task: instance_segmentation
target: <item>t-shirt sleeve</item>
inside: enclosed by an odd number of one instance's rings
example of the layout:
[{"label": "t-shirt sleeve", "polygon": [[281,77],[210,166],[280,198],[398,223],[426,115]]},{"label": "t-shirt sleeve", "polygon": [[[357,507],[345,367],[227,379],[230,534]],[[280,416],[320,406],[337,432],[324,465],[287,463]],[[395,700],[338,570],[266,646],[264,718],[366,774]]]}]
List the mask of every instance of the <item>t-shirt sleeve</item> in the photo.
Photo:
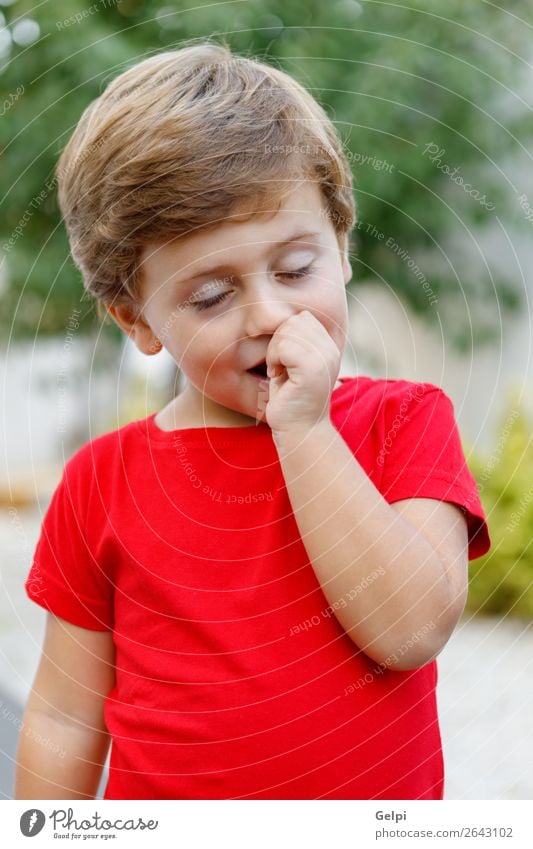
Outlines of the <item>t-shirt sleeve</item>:
[{"label": "t-shirt sleeve", "polygon": [[400,394],[394,404],[388,405],[383,432],[383,448],[379,460],[383,470],[380,490],[389,503],[408,498],[431,498],[453,503],[462,509],[467,521],[470,560],[480,557],[490,549],[491,543],[485,515],[480,499],[476,483],[467,465],[454,415],[453,403],[443,390],[431,384],[413,383],[408,385],[409,391]]},{"label": "t-shirt sleeve", "polygon": [[113,585],[90,549],[86,523],[89,486],[88,480],[89,470],[81,474],[79,456],[75,456],[66,465],[60,482],[53,495],[43,520],[31,567],[25,583],[25,589],[29,598],[51,613],[81,627],[99,631],[113,630]]}]

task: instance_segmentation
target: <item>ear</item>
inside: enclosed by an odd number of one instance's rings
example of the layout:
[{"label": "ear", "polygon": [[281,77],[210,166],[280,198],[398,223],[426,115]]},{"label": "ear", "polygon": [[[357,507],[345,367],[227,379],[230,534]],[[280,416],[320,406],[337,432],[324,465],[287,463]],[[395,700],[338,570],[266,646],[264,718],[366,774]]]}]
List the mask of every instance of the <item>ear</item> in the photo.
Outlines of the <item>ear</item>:
[{"label": "ear", "polygon": [[163,348],[162,344],[144,318],[140,309],[126,304],[120,304],[115,306],[108,306],[107,312],[121,329],[131,338],[138,349],[143,353],[147,355],[152,355],[157,353]]}]

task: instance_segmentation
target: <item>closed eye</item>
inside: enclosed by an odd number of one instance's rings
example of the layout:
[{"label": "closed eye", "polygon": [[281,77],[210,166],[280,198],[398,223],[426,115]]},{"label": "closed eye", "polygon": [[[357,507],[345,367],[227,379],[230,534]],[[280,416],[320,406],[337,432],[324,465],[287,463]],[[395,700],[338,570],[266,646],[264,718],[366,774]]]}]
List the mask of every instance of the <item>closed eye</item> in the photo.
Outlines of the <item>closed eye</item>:
[{"label": "closed eye", "polygon": [[290,279],[303,277],[312,272],[315,266],[311,263],[305,267],[297,270],[293,272],[279,272],[283,276],[289,277]]},{"label": "closed eye", "polygon": [[198,302],[194,305],[196,310],[202,310],[207,308],[213,306],[224,299],[229,292],[223,292],[213,298]]},{"label": "closed eye", "polygon": [[[212,307],[223,300],[229,293],[227,290],[212,298],[196,302],[194,306],[196,310],[201,310]],[[311,273],[314,268],[314,264],[312,263],[305,267],[291,272],[277,272],[282,276],[291,279],[299,279]]]}]

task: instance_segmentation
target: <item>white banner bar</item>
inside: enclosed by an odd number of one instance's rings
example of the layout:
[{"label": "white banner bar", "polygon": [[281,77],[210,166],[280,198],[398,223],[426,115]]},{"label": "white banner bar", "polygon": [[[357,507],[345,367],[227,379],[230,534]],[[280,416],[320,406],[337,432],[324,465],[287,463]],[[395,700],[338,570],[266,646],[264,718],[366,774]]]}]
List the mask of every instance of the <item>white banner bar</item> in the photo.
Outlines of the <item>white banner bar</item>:
[{"label": "white banner bar", "polygon": [[[371,846],[416,849],[451,847],[507,847],[511,849],[533,849],[533,803],[529,801],[340,801],[314,800],[118,801],[9,801],[2,802],[2,845],[8,847],[58,847],[68,840],[70,844],[122,847],[171,847],[175,849],[300,849],[366,849]],[[35,844],[28,843],[34,836]]]}]

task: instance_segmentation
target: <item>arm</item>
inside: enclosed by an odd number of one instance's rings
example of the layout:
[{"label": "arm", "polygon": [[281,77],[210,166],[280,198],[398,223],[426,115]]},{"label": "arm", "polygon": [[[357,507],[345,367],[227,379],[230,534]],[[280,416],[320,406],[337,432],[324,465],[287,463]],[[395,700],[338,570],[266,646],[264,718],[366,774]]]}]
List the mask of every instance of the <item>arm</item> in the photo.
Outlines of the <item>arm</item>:
[{"label": "arm", "polygon": [[[390,506],[373,484],[331,422],[322,421],[308,430],[289,431],[275,435],[275,442],[289,497],[302,540],[321,587],[339,622],[357,646],[373,659],[398,669],[410,669],[424,665],[439,653],[449,638],[464,608],[467,589],[467,530],[465,518],[454,505],[429,499],[409,499]],[[406,643],[408,651],[400,651]]]},{"label": "arm", "polygon": [[111,631],[100,632],[79,627],[49,614],[41,659],[27,704],[18,743],[15,791],[15,799],[91,799],[95,798],[110,742],[103,715],[104,700],[114,685],[114,646]]}]

